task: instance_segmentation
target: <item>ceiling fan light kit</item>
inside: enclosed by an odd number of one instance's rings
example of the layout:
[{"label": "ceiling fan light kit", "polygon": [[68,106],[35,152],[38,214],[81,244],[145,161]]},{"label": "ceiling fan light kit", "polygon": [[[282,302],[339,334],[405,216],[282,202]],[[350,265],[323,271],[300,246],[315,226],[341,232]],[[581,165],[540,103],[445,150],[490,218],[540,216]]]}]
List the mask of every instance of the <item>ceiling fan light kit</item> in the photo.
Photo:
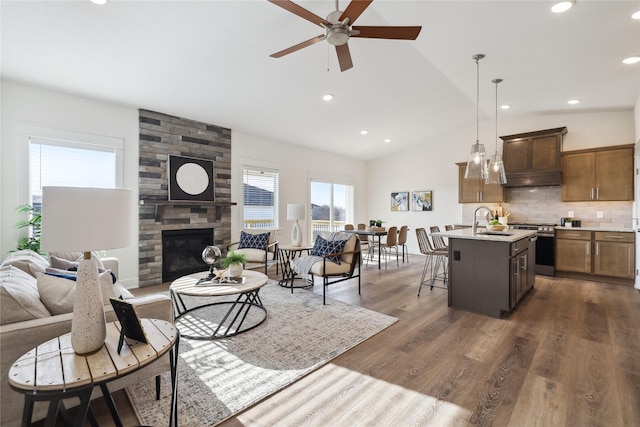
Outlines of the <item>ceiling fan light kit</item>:
[{"label": "ceiling fan light kit", "polygon": [[476,119],[476,142],[472,145],[469,159],[466,168],[464,178],[467,179],[479,179],[486,180],[488,177],[488,169],[484,145],[479,143],[479,61],[486,56],[483,54],[477,54],[472,57],[476,63],[477,86]]},{"label": "ceiling fan light kit", "polygon": [[351,27],[373,0],[352,0],[344,11],[339,10],[338,0],[336,0],[336,10],[332,12],[324,19],[288,0],[267,0],[272,3],[325,29],[325,33],[281,51],[275,53],[269,56],[279,58],[324,40],[336,47],[336,51],[340,68],[343,72],[353,67],[350,51],[348,45],[350,37],[387,39],[406,40],[415,40],[421,31],[421,26],[404,27],[386,26],[369,26]]}]

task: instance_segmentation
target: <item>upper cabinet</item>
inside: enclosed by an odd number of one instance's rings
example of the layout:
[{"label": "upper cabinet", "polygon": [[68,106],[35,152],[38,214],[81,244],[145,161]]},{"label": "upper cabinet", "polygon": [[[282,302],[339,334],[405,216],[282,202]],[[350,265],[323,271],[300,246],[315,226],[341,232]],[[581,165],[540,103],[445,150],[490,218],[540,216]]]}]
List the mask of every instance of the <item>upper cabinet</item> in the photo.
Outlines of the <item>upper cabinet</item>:
[{"label": "upper cabinet", "polygon": [[459,170],[459,203],[476,203],[483,202],[500,203],[504,201],[504,191],[500,184],[486,184],[482,179],[465,179],[464,176],[467,163],[457,163]]},{"label": "upper cabinet", "polygon": [[590,150],[582,150],[563,153],[562,160],[563,179],[562,194],[562,201],[632,201],[634,196],[633,185],[633,144],[620,146],[606,147]]},{"label": "upper cabinet", "polygon": [[567,127],[562,127],[499,137],[503,140],[503,159],[507,180],[505,186],[510,187],[550,186],[562,184],[562,164],[561,157],[563,137],[567,132]]}]

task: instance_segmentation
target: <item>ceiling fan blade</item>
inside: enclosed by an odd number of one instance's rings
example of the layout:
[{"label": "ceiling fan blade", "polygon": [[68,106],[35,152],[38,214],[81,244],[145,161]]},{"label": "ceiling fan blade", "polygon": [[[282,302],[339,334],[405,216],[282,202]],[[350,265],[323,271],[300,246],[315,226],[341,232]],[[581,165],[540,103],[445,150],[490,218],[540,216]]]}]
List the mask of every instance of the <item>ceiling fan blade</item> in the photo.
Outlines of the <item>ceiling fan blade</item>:
[{"label": "ceiling fan blade", "polygon": [[288,0],[267,0],[270,2],[294,14],[315,24],[324,28],[323,24],[330,27],[331,23],[298,5]]},{"label": "ceiling fan blade", "polygon": [[352,59],[351,57],[349,48],[347,43],[342,45],[336,46],[336,50],[341,71],[343,72],[353,67]]},{"label": "ceiling fan blade", "polygon": [[342,22],[345,18],[349,17],[349,25],[353,25],[356,20],[372,2],[374,0],[352,0],[347,7],[339,19]]},{"label": "ceiling fan blade", "polygon": [[301,49],[308,46],[312,45],[325,39],[326,35],[322,34],[313,38],[283,50],[270,55],[271,57],[275,58],[279,58],[288,54],[292,53]]},{"label": "ceiling fan blade", "polygon": [[421,30],[422,26],[353,26],[352,30],[360,32],[357,34],[350,35],[350,37],[368,38],[391,39],[414,40],[417,38]]}]

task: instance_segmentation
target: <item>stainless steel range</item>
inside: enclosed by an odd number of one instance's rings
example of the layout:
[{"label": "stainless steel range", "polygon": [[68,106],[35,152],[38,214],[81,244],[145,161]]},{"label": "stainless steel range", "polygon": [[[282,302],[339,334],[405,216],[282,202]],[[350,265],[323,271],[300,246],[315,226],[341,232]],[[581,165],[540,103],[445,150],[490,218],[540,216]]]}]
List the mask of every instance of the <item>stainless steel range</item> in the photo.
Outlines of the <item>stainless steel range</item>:
[{"label": "stainless steel range", "polygon": [[524,230],[533,230],[537,231],[536,254],[536,274],[554,276],[555,274],[555,224],[516,223],[514,224],[509,224],[509,228]]}]

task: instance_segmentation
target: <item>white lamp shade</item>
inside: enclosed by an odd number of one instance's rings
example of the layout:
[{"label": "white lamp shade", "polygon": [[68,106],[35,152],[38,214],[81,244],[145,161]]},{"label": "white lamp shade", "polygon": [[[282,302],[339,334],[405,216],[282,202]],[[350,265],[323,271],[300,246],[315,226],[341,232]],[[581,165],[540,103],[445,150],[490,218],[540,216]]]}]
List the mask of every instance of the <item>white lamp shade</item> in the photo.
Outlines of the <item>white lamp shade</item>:
[{"label": "white lamp shade", "polygon": [[86,252],[120,248],[130,246],[133,242],[133,234],[132,230],[133,222],[134,194],[133,190],[71,187],[43,187],[42,210],[42,223],[41,246],[44,251],[77,251]]},{"label": "white lamp shade", "polygon": [[306,216],[305,205],[299,204],[288,204],[287,207],[287,220],[304,220]]}]

